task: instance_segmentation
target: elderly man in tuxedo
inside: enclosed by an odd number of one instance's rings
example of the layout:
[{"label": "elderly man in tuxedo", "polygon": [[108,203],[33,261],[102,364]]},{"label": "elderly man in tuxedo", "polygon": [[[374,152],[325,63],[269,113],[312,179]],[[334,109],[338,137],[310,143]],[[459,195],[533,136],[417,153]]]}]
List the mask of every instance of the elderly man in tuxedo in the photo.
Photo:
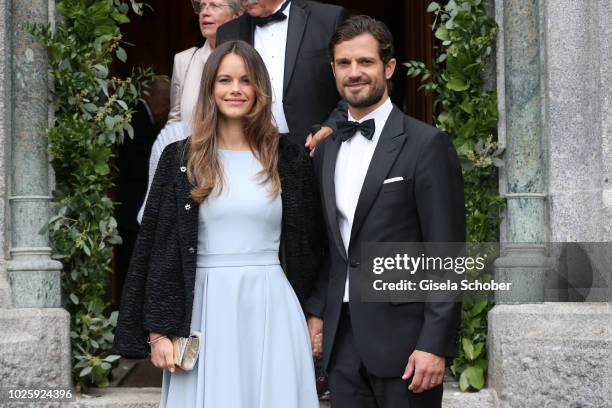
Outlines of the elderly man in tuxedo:
[{"label": "elderly man in tuxedo", "polygon": [[262,57],[270,76],[273,90],[273,114],[280,133],[290,133],[290,139],[303,146],[314,125],[322,125],[322,129],[317,131],[320,138],[330,133],[336,121],[346,118],[346,108],[340,105],[339,109],[335,109],[340,99],[334,84],[334,80],[327,52],[329,41],[339,24],[349,16],[346,10],[338,6],[303,0],[245,0],[246,14],[221,26],[217,32],[218,45],[226,41],[239,39],[247,42],[255,47]]},{"label": "elderly man in tuxedo", "polygon": [[456,355],[461,306],[460,302],[363,302],[360,289],[367,270],[360,265],[364,243],[389,242],[462,242],[466,239],[462,173],[456,153],[449,137],[436,129],[406,115],[390,102],[387,82],[391,79],[396,65],[391,34],[383,23],[366,16],[356,16],[345,21],[332,38],[330,50],[337,88],[348,104],[348,119],[338,123],[336,131],[318,145],[314,158],[315,170],[320,186],[329,240],[329,257],[314,295],[307,302],[308,323],[315,354],[322,351],[324,365],[328,373],[333,408],[441,408],[445,359]]}]

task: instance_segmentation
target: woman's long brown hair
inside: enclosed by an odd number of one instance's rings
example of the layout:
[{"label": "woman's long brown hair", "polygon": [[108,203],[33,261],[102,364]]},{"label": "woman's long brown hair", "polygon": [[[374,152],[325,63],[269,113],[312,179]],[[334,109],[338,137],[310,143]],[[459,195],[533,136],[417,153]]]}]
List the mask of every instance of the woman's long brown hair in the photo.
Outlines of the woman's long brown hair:
[{"label": "woman's long brown hair", "polygon": [[220,112],[215,102],[214,88],[219,67],[224,57],[232,52],[242,58],[246,66],[249,79],[255,90],[255,100],[252,110],[244,117],[244,129],[247,142],[252,152],[262,165],[262,169],[258,174],[262,184],[271,182],[269,189],[270,197],[276,197],[280,192],[280,178],[277,169],[279,136],[278,132],[272,121],[272,92],[271,83],[263,61],[255,49],[244,41],[233,41],[217,46],[208,58],[203,71],[200,92],[194,120],[194,124],[188,154],[187,174],[193,187],[191,194],[194,201],[201,203],[214,191],[221,193],[224,184],[222,168],[218,156],[219,135],[218,130]]}]

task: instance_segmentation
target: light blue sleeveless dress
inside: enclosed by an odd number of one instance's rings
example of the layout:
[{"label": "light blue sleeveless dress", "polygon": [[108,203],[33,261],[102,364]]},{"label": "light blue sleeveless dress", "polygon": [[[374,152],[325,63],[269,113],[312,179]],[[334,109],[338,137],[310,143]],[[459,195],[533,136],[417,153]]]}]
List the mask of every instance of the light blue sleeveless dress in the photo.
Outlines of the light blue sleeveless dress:
[{"label": "light blue sleeveless dress", "polygon": [[198,362],[192,371],[171,373],[164,369],[160,407],[166,408],[318,408],[313,362],[306,323],[299,303],[279,263],[279,245],[281,232],[282,204],[280,196],[271,199],[266,186],[261,184],[257,175],[262,166],[250,151],[219,150],[219,156],[223,167],[224,187],[221,194],[214,194],[200,205],[196,280],[192,316],[192,330],[202,332],[202,343]]}]

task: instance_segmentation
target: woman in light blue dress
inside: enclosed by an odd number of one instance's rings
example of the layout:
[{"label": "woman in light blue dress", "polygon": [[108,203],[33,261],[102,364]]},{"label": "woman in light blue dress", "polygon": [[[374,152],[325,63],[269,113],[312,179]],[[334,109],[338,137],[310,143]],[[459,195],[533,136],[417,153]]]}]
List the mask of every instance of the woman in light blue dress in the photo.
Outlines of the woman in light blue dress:
[{"label": "woman in light blue dress", "polygon": [[[292,186],[279,168],[283,166],[283,143],[271,121],[271,87],[263,62],[254,49],[244,42],[231,42],[218,47],[208,59],[204,72],[193,135],[181,148],[171,145],[167,149],[186,151],[187,165],[181,166],[177,178],[187,176],[192,187],[191,196],[194,204],[176,204],[178,212],[198,211],[197,250],[194,291],[190,328],[202,333],[200,355],[192,371],[181,371],[172,364],[171,332],[150,330],[148,336],[151,343],[151,359],[156,366],[164,369],[160,408],[318,408],[313,362],[307,327],[299,301],[281,265],[279,251],[284,224],[291,222],[282,211],[292,203],[283,202],[286,188]],[[172,154],[168,153],[160,159],[167,162]],[[145,307],[155,301],[145,297]],[[161,173],[169,166],[160,162]]]}]

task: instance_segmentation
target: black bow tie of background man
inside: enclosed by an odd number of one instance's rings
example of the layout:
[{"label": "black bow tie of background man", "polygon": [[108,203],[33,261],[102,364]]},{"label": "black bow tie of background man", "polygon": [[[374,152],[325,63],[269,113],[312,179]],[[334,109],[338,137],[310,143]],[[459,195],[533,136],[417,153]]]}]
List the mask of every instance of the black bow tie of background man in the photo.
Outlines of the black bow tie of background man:
[{"label": "black bow tie of background man", "polygon": [[285,9],[288,5],[290,1],[285,1],[279,10],[272,14],[268,16],[264,17],[252,17],[254,24],[258,26],[258,27],[262,27],[272,22],[281,21],[288,17],[283,13]]},{"label": "black bow tie of background man", "polygon": [[342,143],[350,139],[355,135],[357,131],[360,131],[363,136],[369,140],[371,140],[374,134],[375,130],[375,123],[374,119],[369,119],[361,123],[352,121],[345,121],[337,122],[337,128],[336,133],[340,136]]}]

